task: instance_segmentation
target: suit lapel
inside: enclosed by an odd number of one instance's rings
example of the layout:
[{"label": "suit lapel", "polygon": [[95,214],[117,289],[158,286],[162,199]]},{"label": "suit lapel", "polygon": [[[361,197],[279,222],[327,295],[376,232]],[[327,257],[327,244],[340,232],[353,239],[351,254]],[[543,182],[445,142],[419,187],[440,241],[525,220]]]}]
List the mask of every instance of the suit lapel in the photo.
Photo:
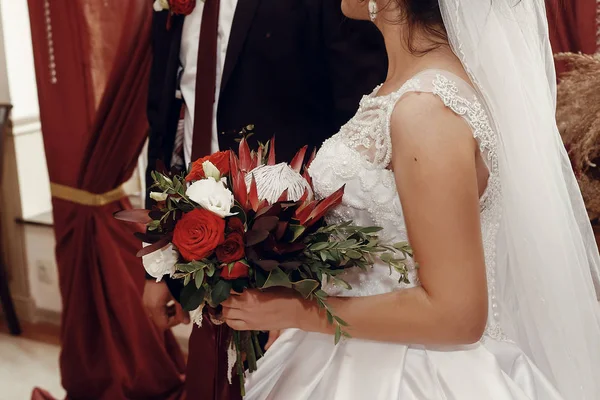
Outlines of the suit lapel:
[{"label": "suit lapel", "polygon": [[169,60],[175,64],[176,72],[179,68],[180,62],[180,51],[182,39],[183,25],[184,25],[185,17],[181,17],[177,18],[174,17],[172,21],[171,31],[172,39],[169,57]]},{"label": "suit lapel", "polygon": [[234,69],[244,45],[248,31],[250,28],[260,1],[261,0],[239,0],[236,9],[226,55],[221,85],[221,92],[223,92]]}]

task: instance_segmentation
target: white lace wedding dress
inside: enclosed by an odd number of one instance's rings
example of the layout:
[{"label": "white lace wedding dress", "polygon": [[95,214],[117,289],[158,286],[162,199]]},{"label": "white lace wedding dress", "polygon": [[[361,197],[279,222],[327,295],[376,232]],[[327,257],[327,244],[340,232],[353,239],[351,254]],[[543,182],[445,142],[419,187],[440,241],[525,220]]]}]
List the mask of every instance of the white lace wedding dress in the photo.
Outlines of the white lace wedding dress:
[{"label": "white lace wedding dress", "polygon": [[[397,102],[408,92],[424,92],[437,96],[449,108],[468,122],[479,145],[490,173],[487,189],[481,199],[481,220],[486,259],[489,290],[489,319],[482,341],[470,346],[432,348],[418,345],[386,343],[354,339],[342,340],[336,347],[332,336],[295,330],[286,330],[260,361],[258,370],[247,378],[245,399],[256,400],[438,400],[486,400],[499,399],[556,400],[561,398],[555,389],[523,351],[504,334],[497,322],[498,313],[495,292],[495,237],[499,222],[501,188],[499,183],[494,134],[486,110],[478,100],[471,86],[448,72],[429,70],[417,75],[396,92],[378,97],[376,88],[373,94],[363,97],[356,115],[335,136],[325,142],[310,168],[317,195],[327,196],[345,184],[346,188],[343,203],[328,217],[334,222],[351,220],[360,225],[383,227],[382,237],[391,243],[408,239],[393,173],[387,168],[391,159],[390,116]],[[347,273],[345,278],[352,286],[351,291],[329,286],[328,294],[338,296],[367,296],[399,290],[418,284],[418,277],[413,270],[410,285],[402,285],[386,266],[377,264],[367,273],[358,270]]]}]

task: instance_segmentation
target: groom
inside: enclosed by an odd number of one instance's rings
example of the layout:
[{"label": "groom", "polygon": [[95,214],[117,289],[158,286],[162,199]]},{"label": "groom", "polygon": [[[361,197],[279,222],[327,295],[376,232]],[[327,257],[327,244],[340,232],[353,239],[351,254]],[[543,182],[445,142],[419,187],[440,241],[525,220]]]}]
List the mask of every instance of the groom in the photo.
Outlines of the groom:
[{"label": "groom", "polygon": [[[156,0],[152,30],[154,55],[149,92],[148,117],[150,125],[149,148],[149,171],[154,168],[158,159],[168,166],[182,167],[193,160],[219,150],[236,149],[240,130],[249,125],[254,125],[250,146],[255,148],[257,141],[265,142],[277,133],[276,152],[281,161],[290,161],[296,151],[305,145],[318,146],[337,131],[355,112],[361,97],[385,79],[387,63],[383,41],[375,26],[368,23],[346,20],[341,13],[340,0],[169,0],[170,11],[163,10],[166,0]],[[202,328],[194,327],[190,342],[186,390],[188,399],[223,400],[240,398],[237,380],[230,386],[227,381],[226,332],[205,318]],[[189,319],[178,304],[171,308],[166,305],[179,297],[180,285],[167,277],[164,284],[148,280],[144,290],[144,302],[149,314],[159,328],[166,329]]]}]

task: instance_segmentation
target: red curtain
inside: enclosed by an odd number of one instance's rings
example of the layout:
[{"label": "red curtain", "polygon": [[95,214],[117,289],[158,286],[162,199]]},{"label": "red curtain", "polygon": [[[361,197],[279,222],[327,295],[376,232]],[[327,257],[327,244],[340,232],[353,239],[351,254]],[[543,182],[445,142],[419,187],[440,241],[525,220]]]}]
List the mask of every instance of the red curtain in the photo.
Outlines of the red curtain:
[{"label": "red curtain", "polygon": [[[597,0],[546,0],[546,5],[550,34],[553,50],[555,53],[562,52],[581,52],[587,54],[593,54],[598,50],[597,45],[597,11],[598,5]],[[557,73],[558,75],[566,69],[560,62],[557,66]]]},{"label": "red curtain", "polygon": [[[145,113],[146,95],[151,60],[150,35],[152,5],[150,0],[28,0],[29,4],[42,127],[50,179],[54,183],[98,194],[109,192],[124,183],[133,173],[146,136],[147,126]],[[173,336],[157,332],[147,317],[141,301],[145,272],[135,255],[141,243],[131,235],[137,226],[126,226],[112,218],[113,213],[130,205],[126,198],[101,206],[90,206],[53,197],[54,224],[57,246],[56,251],[63,308],[61,333],[62,349],[60,360],[62,383],[69,399],[180,399],[183,385],[184,360]],[[34,391],[34,398],[45,398],[44,391]]]}]

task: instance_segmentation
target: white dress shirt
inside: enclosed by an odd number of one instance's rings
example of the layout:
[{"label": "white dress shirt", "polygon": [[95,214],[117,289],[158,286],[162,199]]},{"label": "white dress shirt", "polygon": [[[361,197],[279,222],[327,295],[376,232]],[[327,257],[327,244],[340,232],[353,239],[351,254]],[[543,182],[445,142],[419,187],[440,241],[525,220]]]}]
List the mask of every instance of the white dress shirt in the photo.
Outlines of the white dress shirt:
[{"label": "white dress shirt", "polygon": [[[204,5],[204,1],[197,1],[194,11],[189,15],[185,17],[180,50],[180,61],[183,68],[180,85],[181,94],[185,103],[184,132],[184,158],[187,166],[191,160],[193,134],[194,114],[198,49]],[[211,152],[219,151],[217,124],[217,108],[219,97],[220,87],[228,44],[232,26],[234,15],[238,0],[220,0],[220,8],[218,26],[216,84],[215,104],[213,108],[213,124],[211,146]]]}]

